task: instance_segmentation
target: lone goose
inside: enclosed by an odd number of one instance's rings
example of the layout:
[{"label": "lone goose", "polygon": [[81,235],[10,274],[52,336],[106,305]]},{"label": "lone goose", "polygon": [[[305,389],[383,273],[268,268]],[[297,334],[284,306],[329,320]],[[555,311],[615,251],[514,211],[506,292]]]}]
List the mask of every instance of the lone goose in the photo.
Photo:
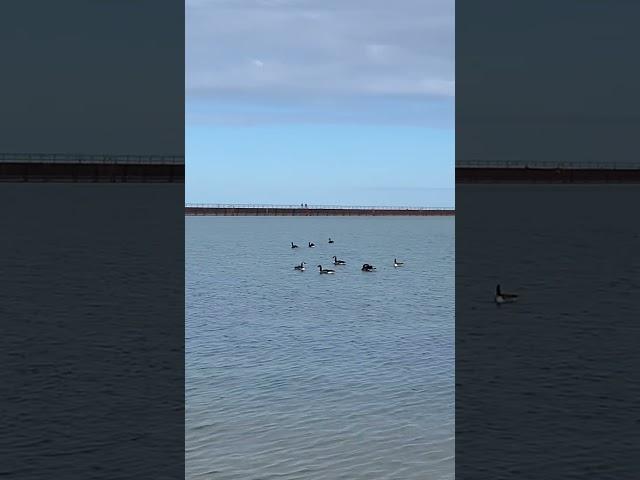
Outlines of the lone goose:
[{"label": "lone goose", "polygon": [[394,267],[399,267],[404,265],[404,262],[398,262],[397,259],[394,258]]},{"label": "lone goose", "polygon": [[345,265],[346,263],[346,262],[342,260],[338,260],[336,256],[333,256],[334,261],[334,265]]},{"label": "lone goose", "polygon": [[363,264],[362,269],[360,270],[364,271],[369,272],[376,270],[377,269],[373,266],[368,264]]},{"label": "lone goose", "polygon": [[335,242],[330,238],[329,237],[328,243],[332,244],[333,243]]},{"label": "lone goose", "polygon": [[311,242],[308,242],[308,246],[311,248],[315,247],[315,244]]},{"label": "lone goose", "polygon": [[513,294],[503,293],[501,290],[500,285],[499,283],[496,287],[495,302],[498,304],[515,302],[517,300],[518,296],[517,294]]},{"label": "lone goose", "polygon": [[335,272],[334,270],[328,269],[323,269],[321,265],[318,265],[319,270],[320,274],[334,274]]},{"label": "lone goose", "polygon": [[306,262],[301,262],[301,264],[299,265],[294,266],[294,269],[297,270],[301,271],[305,271],[305,266]]},{"label": "lone goose", "polygon": [[299,248],[297,244],[296,246],[292,241],[291,243],[291,247],[292,249],[297,248]]}]

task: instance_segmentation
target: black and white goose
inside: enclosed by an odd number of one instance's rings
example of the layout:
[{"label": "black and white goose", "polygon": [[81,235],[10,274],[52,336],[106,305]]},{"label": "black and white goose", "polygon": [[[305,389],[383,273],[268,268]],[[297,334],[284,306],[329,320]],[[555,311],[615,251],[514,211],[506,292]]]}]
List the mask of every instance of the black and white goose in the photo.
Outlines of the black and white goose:
[{"label": "black and white goose", "polygon": [[319,270],[320,274],[334,274],[335,272],[334,270],[328,269],[323,269],[321,265],[318,265]]},{"label": "black and white goose", "polygon": [[311,242],[308,242],[308,246],[311,248],[315,247],[315,244]]},{"label": "black and white goose", "polygon": [[335,242],[330,238],[329,237],[328,243],[331,244]]},{"label": "black and white goose", "polygon": [[297,248],[299,248],[297,244],[296,246],[292,241],[291,243],[291,247],[292,249]]},{"label": "black and white goose", "polygon": [[397,259],[394,258],[394,267],[400,267],[404,265],[404,262],[398,262]]},{"label": "black and white goose", "polygon": [[510,303],[517,301],[518,295],[516,294],[503,293],[501,290],[500,283],[496,286],[495,301],[497,304]]},{"label": "black and white goose", "polygon": [[336,256],[333,256],[334,261],[334,265],[346,265],[346,262],[342,260],[338,260]]},{"label": "black and white goose", "polygon": [[305,271],[305,266],[306,262],[301,262],[301,264],[299,265],[294,266],[294,269],[300,271]]},{"label": "black and white goose", "polygon": [[369,272],[376,270],[377,269],[373,266],[369,264],[363,264],[362,269],[360,270],[364,271]]}]

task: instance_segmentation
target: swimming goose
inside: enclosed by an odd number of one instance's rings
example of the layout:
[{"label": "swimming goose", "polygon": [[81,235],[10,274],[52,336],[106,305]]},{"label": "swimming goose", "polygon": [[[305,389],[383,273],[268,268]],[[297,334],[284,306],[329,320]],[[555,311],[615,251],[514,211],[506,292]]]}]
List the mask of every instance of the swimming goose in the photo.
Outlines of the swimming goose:
[{"label": "swimming goose", "polygon": [[512,294],[504,293],[502,292],[499,283],[496,287],[495,302],[498,304],[515,302],[517,299],[518,295],[516,294]]},{"label": "swimming goose", "polygon": [[323,269],[321,265],[318,265],[318,267],[321,275],[322,274],[334,274],[335,272],[334,270],[328,269]]},{"label": "swimming goose", "polygon": [[375,270],[377,269],[373,266],[368,264],[363,264],[362,269],[360,270],[370,272]]},{"label": "swimming goose", "polygon": [[394,267],[399,267],[404,265],[404,262],[398,262],[397,259],[394,258]]},{"label": "swimming goose", "polygon": [[297,244],[296,246],[293,242],[291,242],[291,246],[292,250],[294,248],[299,248]]},{"label": "swimming goose", "polygon": [[329,237],[328,243],[332,244],[333,243],[335,242],[330,238]]},{"label": "swimming goose", "polygon": [[297,270],[301,271],[305,271],[305,266],[306,262],[301,262],[301,264],[299,265],[294,266],[294,269]]},{"label": "swimming goose", "polygon": [[315,244],[311,242],[308,242],[308,246],[311,248],[315,247]]},{"label": "swimming goose", "polygon": [[336,256],[333,256],[334,261],[334,265],[345,265],[346,263],[346,262],[342,260],[338,260]]}]

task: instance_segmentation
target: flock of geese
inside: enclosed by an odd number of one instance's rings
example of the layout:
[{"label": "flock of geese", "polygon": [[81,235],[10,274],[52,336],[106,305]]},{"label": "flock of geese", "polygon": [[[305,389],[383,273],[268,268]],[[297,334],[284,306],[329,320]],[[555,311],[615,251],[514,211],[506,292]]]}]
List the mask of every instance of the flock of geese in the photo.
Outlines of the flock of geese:
[{"label": "flock of geese", "polygon": [[[519,295],[515,294],[502,292],[500,284],[497,284],[494,299],[496,304],[500,305],[506,303],[512,303],[516,301]],[[320,274],[335,274],[335,270],[323,268],[322,265],[317,265]],[[376,270],[375,266],[366,263],[360,268],[364,272],[372,272]],[[346,261],[338,259],[334,254],[333,259],[333,265],[340,266],[346,265]],[[299,265],[294,266],[294,270],[301,271],[306,271],[306,262],[302,261]],[[399,261],[394,257],[393,267],[400,267],[404,265],[404,263]],[[316,245],[312,242],[308,242],[308,248],[315,248]],[[291,248],[294,249],[299,248],[299,246],[291,242]],[[335,241],[329,238],[328,243],[332,245]]]},{"label": "flock of geese", "polygon": [[[376,267],[367,263],[366,263],[361,266],[361,271],[366,272],[371,272],[376,271]],[[323,268],[322,265],[317,265],[320,274],[335,274],[335,270]],[[341,266],[346,265],[346,261],[340,260],[334,254],[333,259],[333,264],[337,266]],[[306,271],[306,262],[302,262],[298,265],[294,266],[294,270],[301,271]],[[394,267],[400,267],[404,265],[404,262],[399,262],[395,257],[393,263]],[[316,245],[312,242],[308,242],[308,248],[315,248]],[[291,242],[291,248],[294,249],[299,248],[299,246]],[[336,243],[330,237],[327,243],[331,244]]]}]

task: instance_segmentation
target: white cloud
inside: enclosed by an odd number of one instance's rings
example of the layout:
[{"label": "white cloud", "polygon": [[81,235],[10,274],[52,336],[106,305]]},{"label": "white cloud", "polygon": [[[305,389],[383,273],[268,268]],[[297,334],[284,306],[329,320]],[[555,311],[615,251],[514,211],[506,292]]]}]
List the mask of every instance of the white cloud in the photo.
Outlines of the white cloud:
[{"label": "white cloud", "polygon": [[415,96],[427,100],[431,98],[454,98],[454,0],[402,0],[394,2],[381,0],[187,0],[186,49],[186,86],[188,100],[221,96],[227,99],[251,95],[255,100],[306,96],[315,98]]}]

